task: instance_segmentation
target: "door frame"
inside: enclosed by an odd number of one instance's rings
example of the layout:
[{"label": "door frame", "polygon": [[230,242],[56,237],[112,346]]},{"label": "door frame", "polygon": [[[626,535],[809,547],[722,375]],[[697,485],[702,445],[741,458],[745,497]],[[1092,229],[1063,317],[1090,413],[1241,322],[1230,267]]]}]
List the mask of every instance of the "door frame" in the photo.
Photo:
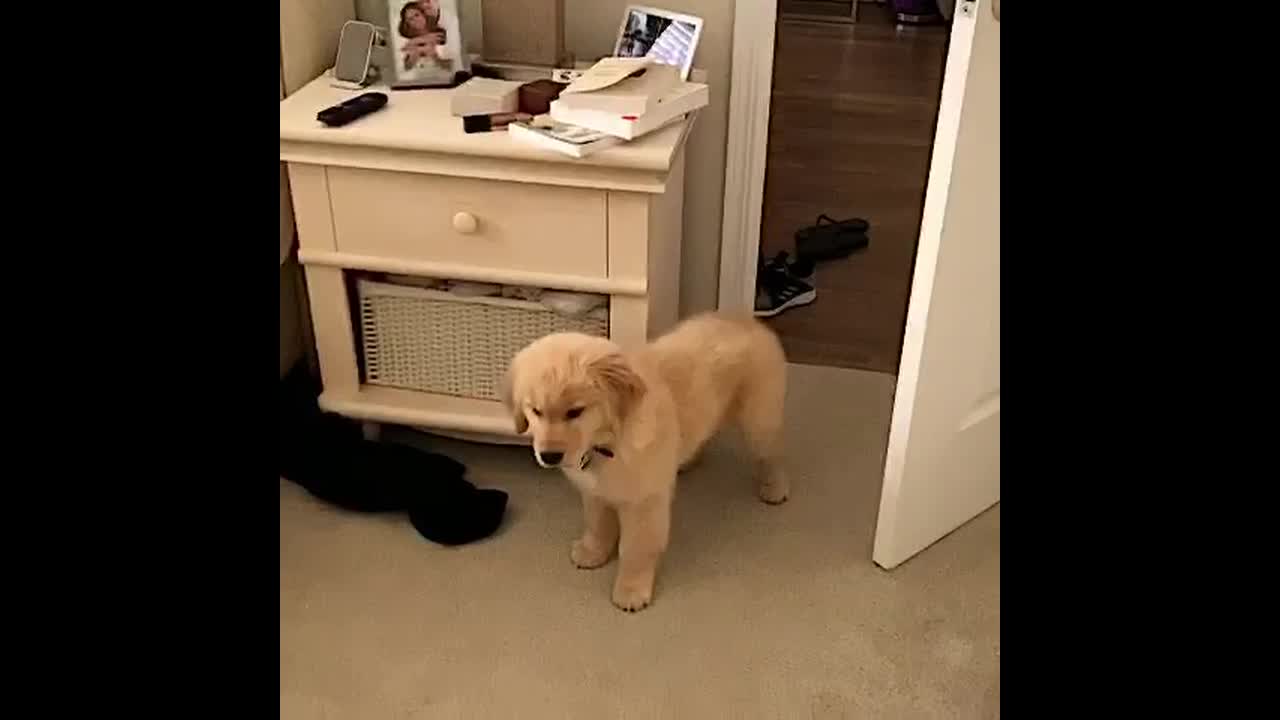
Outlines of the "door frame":
[{"label": "door frame", "polygon": [[778,0],[737,0],[734,13],[732,61],[728,119],[718,295],[718,307],[723,310],[748,310],[754,307],[757,258],[759,249],[771,101]]}]

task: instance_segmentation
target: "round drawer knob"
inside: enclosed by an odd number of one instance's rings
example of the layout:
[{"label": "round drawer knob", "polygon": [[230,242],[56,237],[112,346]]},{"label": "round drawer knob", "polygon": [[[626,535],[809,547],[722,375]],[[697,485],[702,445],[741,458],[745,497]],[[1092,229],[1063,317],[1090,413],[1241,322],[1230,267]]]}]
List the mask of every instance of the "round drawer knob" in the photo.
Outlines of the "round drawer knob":
[{"label": "round drawer knob", "polygon": [[467,212],[458,212],[453,216],[452,223],[454,229],[458,232],[464,234],[470,234],[475,232],[478,226],[478,222],[475,216]]}]

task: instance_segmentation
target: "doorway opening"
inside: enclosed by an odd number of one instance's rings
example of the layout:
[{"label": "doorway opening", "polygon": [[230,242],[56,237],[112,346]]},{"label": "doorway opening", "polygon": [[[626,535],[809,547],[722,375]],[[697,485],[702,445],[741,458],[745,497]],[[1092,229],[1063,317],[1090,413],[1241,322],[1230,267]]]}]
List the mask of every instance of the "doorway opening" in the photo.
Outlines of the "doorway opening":
[{"label": "doorway opening", "polygon": [[[891,570],[999,502],[1000,362],[999,261],[1000,239],[1000,0],[934,1],[945,26],[904,24],[897,13],[922,7],[918,0],[893,0],[887,9],[861,3],[855,24],[780,20],[779,0],[737,0],[719,287],[720,308],[744,309],[754,301],[783,340],[790,363],[789,423],[816,416],[844,433],[834,446],[853,453],[880,452],[882,473],[841,472],[841,480],[878,497],[872,560]],[[790,291],[773,295],[792,302],[780,312],[760,308],[761,275],[779,276]],[[875,426],[884,440],[862,447],[848,435],[854,416]],[[833,218],[839,233],[808,230],[822,214]],[[897,272],[874,274],[875,260],[896,260]],[[807,239],[814,264],[793,265]],[[872,410],[881,396],[891,404],[887,421]],[[793,212],[798,220],[779,222],[781,212]],[[910,83],[926,88],[911,96]]]},{"label": "doorway opening", "polygon": [[951,2],[854,3],[849,0],[779,0],[760,234],[760,261],[756,276],[756,311],[779,333],[792,363],[859,369],[893,375],[897,373],[949,38]]}]

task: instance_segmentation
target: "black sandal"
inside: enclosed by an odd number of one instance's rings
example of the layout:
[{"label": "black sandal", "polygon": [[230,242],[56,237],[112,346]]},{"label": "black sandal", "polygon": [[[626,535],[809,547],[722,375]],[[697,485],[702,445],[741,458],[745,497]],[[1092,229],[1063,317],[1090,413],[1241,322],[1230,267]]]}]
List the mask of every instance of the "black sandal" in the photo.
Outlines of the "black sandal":
[{"label": "black sandal", "polygon": [[853,218],[837,221],[824,214],[819,216],[815,224],[798,230],[795,235],[797,256],[801,260],[811,262],[843,258],[855,251],[866,247],[870,242],[866,234],[870,224],[863,218]]}]

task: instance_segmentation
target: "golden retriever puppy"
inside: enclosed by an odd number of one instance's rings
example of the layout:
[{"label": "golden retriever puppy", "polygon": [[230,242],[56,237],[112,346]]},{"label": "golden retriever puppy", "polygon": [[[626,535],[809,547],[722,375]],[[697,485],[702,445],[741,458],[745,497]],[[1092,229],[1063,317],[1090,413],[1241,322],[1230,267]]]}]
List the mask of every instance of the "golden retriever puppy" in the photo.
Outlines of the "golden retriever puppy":
[{"label": "golden retriever puppy", "polygon": [[678,472],[726,422],[736,422],[744,433],[756,467],[757,493],[766,503],[777,504],[787,500],[789,483],[780,465],[786,366],[784,353],[776,334],[754,318],[710,313],[688,319],[643,348],[624,349],[607,339],[574,333],[551,334],[532,343],[514,356],[503,384],[503,400],[512,412],[517,432],[531,434],[534,458],[544,468],[559,467],[581,492],[585,529],[571,547],[570,558],[581,569],[606,565],[617,547],[620,561],[612,593],[613,604],[632,613],[649,605],[660,560],[667,547],[671,508]]}]

